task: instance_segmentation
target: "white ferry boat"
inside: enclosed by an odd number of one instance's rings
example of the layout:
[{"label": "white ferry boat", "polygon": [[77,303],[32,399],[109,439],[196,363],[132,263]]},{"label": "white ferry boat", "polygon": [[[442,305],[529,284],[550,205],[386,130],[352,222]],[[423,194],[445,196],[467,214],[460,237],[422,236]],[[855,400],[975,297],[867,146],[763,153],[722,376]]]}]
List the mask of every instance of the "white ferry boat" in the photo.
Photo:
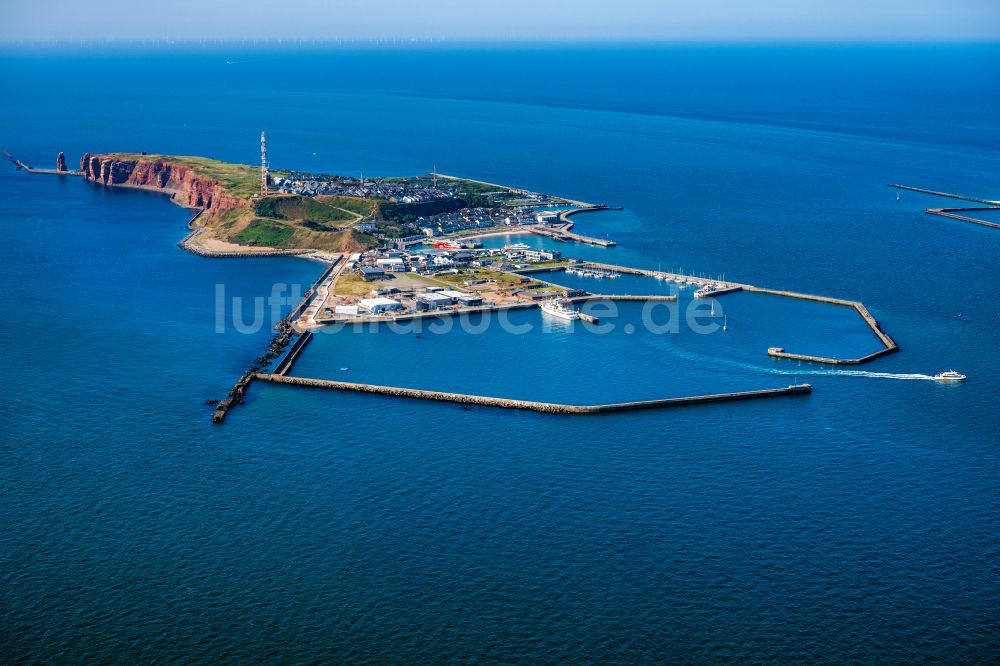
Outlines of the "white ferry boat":
[{"label": "white ferry boat", "polygon": [[522,243],[515,243],[513,244],[509,244],[505,246],[505,250],[512,251],[510,250],[517,251],[527,250],[531,248],[529,245]]},{"label": "white ferry boat", "polygon": [[569,320],[575,320],[580,318],[579,313],[575,310],[567,306],[558,299],[553,299],[542,303],[541,308],[542,312],[553,316]]},{"label": "white ferry boat", "polygon": [[942,372],[934,376],[934,379],[938,381],[962,381],[966,379],[966,376],[959,373],[955,371],[951,370],[951,371]]}]

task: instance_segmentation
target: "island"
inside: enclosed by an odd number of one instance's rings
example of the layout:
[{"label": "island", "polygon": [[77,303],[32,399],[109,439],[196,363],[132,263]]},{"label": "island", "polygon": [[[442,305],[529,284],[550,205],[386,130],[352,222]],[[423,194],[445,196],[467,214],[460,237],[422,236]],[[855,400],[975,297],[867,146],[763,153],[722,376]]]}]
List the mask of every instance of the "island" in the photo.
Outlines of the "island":
[{"label": "island", "polygon": [[[836,365],[858,365],[900,349],[861,302],[768,288],[711,277],[644,269],[565,257],[559,251],[515,242],[486,249],[480,240],[489,235],[536,234],[553,240],[611,247],[615,241],[573,233],[573,215],[610,209],[605,206],[518,188],[437,173],[416,176],[371,178],[270,169],[264,156],[259,167],[199,157],[133,153],[86,153],[77,171],[68,171],[61,152],[55,169],[36,169],[5,153],[15,166],[28,172],[80,177],[101,186],[135,188],[163,193],[194,213],[180,247],[205,257],[299,256],[324,262],[325,268],[297,305],[277,326],[267,350],[248,368],[213,412],[213,421],[221,423],[255,380],[296,385],[563,414],[590,414],[810,393],[809,384],[722,394],[668,398],[603,405],[565,405],[324,380],[287,374],[317,328],[349,324],[367,325],[495,312],[516,308],[540,308],[544,314],[594,325],[599,320],[574,305],[596,301],[632,300],[676,302],[681,289],[693,288],[693,299],[715,299],[740,290],[843,306],[855,310],[881,343],[880,349],[861,358],[829,358],[769,347],[770,357]],[[568,288],[546,278],[559,272],[595,278],[597,282],[631,274],[674,283],[674,294],[621,294]]]},{"label": "island", "polygon": [[[198,211],[190,226],[192,233],[181,243],[185,248],[203,255],[343,253],[361,252],[389,242],[407,246],[433,238],[468,237],[503,229],[509,232],[537,225],[542,233],[554,236],[572,233],[568,213],[605,208],[534,192],[438,174],[412,177],[370,178],[285,171],[266,171],[266,188],[261,187],[260,168],[199,157],[123,153],[87,154],[81,158],[79,174],[89,181],[105,185],[140,188],[169,194],[175,203]],[[545,207],[568,207],[574,210],[546,211]]]}]

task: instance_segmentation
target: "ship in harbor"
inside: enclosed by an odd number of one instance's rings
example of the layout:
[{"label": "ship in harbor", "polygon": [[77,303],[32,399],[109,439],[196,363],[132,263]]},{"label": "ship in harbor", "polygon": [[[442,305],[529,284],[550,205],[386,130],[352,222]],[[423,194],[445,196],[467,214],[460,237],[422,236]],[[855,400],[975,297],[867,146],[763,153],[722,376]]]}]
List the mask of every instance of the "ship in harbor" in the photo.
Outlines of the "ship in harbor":
[{"label": "ship in harbor", "polygon": [[463,246],[459,243],[455,241],[447,240],[440,241],[435,241],[433,245],[434,249],[457,250],[463,249]]},{"label": "ship in harbor", "polygon": [[541,304],[541,309],[543,313],[556,317],[568,320],[576,320],[580,318],[579,314],[576,310],[569,307],[562,301],[558,299],[552,299]]}]

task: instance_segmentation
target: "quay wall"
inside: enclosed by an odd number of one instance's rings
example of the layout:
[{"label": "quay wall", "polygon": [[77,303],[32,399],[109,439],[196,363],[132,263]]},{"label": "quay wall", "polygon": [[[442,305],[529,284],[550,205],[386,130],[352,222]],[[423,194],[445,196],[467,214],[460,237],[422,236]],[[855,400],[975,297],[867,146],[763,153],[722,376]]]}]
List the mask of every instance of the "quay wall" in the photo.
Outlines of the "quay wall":
[{"label": "quay wall", "polygon": [[782,388],[739,392],[598,405],[571,405],[451,393],[405,388],[269,374],[258,374],[256,378],[274,383],[316,388],[378,394],[392,396],[533,411],[552,414],[595,414],[683,406],[707,403],[806,394],[811,393],[811,386],[807,384],[789,386]]}]

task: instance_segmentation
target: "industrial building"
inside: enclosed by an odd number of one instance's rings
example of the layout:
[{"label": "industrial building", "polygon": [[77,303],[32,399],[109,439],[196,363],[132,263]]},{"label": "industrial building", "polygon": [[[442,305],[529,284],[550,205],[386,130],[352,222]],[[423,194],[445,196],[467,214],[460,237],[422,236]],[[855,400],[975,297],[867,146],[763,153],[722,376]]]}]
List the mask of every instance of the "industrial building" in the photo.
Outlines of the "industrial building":
[{"label": "industrial building", "polygon": [[358,304],[361,308],[368,311],[375,316],[387,312],[398,311],[403,309],[402,304],[398,301],[392,299],[381,297],[360,300]]},{"label": "industrial building", "polygon": [[429,307],[426,309],[438,309],[446,307],[454,303],[452,298],[440,292],[427,292],[417,297],[417,303],[424,303]]}]

